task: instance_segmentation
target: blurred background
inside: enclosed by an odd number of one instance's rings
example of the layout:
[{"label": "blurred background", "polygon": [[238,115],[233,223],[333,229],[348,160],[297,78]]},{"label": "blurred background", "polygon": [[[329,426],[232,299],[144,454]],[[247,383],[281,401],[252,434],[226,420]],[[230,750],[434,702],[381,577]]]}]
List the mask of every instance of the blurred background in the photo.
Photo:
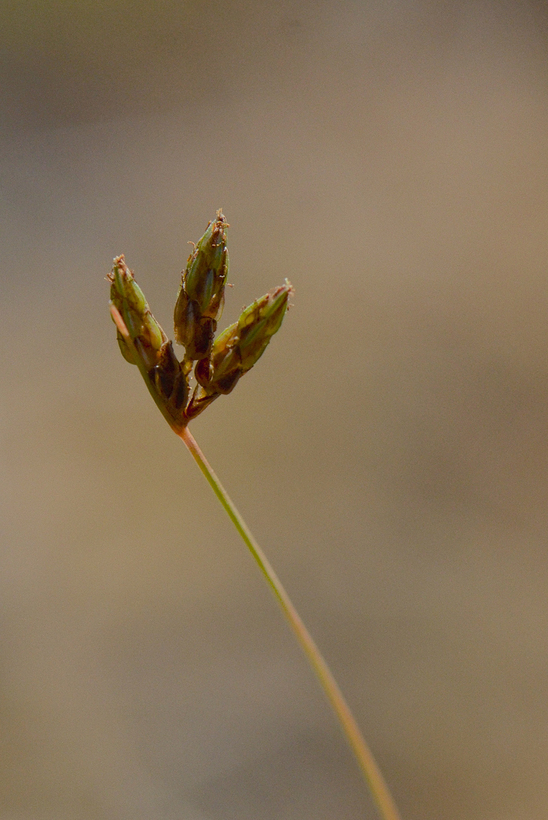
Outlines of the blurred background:
[{"label": "blurred background", "polygon": [[137,374],[120,356],[108,312],[107,275],[113,256],[124,252],[158,319],[168,329],[185,258],[219,207],[228,216],[232,283],[221,327],[235,320],[242,307],[288,277],[295,286],[294,308],[258,366],[193,424],[193,432],[274,564],[341,683],[406,820],[539,820],[548,814],[548,515],[547,509],[548,341],[548,14],[542,2],[440,2],[395,0],[161,1],[6,0],[0,5],[1,275],[2,303],[0,661],[0,819],[7,820],[372,820],[376,814],[338,727],[257,569],[182,444],[171,433]]}]

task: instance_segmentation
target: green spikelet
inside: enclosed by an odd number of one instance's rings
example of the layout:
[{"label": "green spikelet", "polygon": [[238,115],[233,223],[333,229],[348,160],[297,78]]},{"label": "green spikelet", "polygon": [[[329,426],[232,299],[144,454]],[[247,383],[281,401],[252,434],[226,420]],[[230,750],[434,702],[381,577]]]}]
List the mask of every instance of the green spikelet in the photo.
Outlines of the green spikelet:
[{"label": "green spikelet", "polygon": [[244,310],[236,323],[225,329],[214,342],[210,358],[200,360],[195,367],[195,376],[199,386],[187,411],[191,415],[199,408],[199,412],[220,395],[225,395],[231,392],[243,374],[250,370],[262,355],[272,337],[280,327],[288,307],[288,301],[294,289],[287,280],[285,284],[273,289]]},{"label": "green spikelet", "polygon": [[186,359],[195,360],[209,356],[214,336],[224,303],[224,294],[229,265],[226,237],[226,229],[228,225],[224,216],[219,209],[214,221],[210,222],[204,234],[196,245],[188,260],[182,279],[174,311],[174,320],[175,340],[185,347]]},{"label": "green spikelet", "polygon": [[[107,278],[111,283],[111,301],[119,311],[125,323],[137,351],[149,369],[156,365],[163,344],[168,338],[152,314],[142,291],[135,281],[133,274],[125,264],[124,255],[115,258],[112,271]],[[121,351],[125,359],[131,363],[136,364],[133,353],[118,330],[117,338]]]}]

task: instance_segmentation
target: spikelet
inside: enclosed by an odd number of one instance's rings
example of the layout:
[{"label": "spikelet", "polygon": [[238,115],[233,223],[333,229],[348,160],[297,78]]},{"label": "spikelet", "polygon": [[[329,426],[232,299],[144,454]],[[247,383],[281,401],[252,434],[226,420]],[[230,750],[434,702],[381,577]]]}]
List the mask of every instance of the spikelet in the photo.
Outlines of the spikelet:
[{"label": "spikelet", "polygon": [[214,342],[210,358],[202,360],[196,366],[195,375],[198,382],[207,393],[227,394],[231,392],[241,375],[251,369],[263,353],[272,337],[279,329],[287,309],[289,297],[294,291],[287,279],[285,284],[277,287],[244,309],[237,322],[225,329]]},{"label": "spikelet", "polygon": [[186,359],[195,360],[209,356],[214,336],[224,303],[224,294],[229,265],[225,228],[229,227],[220,209],[214,221],[210,222],[204,234],[194,248],[182,277],[174,312],[174,322],[175,340],[185,347]]},{"label": "spikelet", "polygon": [[[115,259],[112,271],[107,277],[111,284],[110,300],[119,311],[128,330],[136,350],[146,364],[148,370],[157,363],[162,345],[168,338],[152,314],[142,291],[135,281],[133,274],[127,266],[123,254]],[[136,364],[133,354],[118,330],[117,337],[120,348],[124,358],[131,363]]]}]

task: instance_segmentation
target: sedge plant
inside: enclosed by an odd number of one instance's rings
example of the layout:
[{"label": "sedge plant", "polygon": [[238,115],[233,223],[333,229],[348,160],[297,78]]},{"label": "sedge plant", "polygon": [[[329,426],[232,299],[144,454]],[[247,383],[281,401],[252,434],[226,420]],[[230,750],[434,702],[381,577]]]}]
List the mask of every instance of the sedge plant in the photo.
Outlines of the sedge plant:
[{"label": "sedge plant", "polygon": [[383,820],[400,820],[400,816],[383,776],[332,673],[270,563],[210,465],[188,428],[190,422],[220,396],[229,394],[242,376],[254,366],[282,324],[293,290],[289,281],[273,289],[244,309],[238,320],[216,336],[217,324],[222,312],[229,267],[226,233],[229,224],[219,210],[190,255],[182,275],[174,311],[174,340],[185,349],[182,359],[177,358],[172,343],[151,312],[144,295],[122,255],[114,259],[112,271],[107,277],[110,282],[110,311],[117,328],[117,340],[122,354],[128,362],[137,366],[154,401],[175,434],[181,438],[258,565],[307,658],[332,707],[360,768]]}]

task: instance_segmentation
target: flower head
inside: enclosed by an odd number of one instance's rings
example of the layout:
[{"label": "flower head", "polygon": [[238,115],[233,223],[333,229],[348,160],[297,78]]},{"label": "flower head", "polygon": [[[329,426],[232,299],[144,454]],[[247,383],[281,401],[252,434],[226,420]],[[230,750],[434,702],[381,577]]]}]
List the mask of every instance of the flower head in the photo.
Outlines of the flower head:
[{"label": "flower head", "polygon": [[[244,309],[238,320],[214,339],[218,319],[222,312],[228,268],[228,253],[226,245],[226,219],[219,210],[189,257],[182,279],[174,311],[175,340],[185,347],[184,359],[179,361],[167,336],[152,314],[144,295],[121,256],[116,258],[110,275],[112,313],[117,326],[117,338],[123,357],[132,364],[137,364],[154,399],[173,428],[179,431],[220,395],[230,393],[242,375],[253,367],[282,323],[293,289],[288,280]],[[193,365],[197,384],[192,394],[188,382]]]}]

